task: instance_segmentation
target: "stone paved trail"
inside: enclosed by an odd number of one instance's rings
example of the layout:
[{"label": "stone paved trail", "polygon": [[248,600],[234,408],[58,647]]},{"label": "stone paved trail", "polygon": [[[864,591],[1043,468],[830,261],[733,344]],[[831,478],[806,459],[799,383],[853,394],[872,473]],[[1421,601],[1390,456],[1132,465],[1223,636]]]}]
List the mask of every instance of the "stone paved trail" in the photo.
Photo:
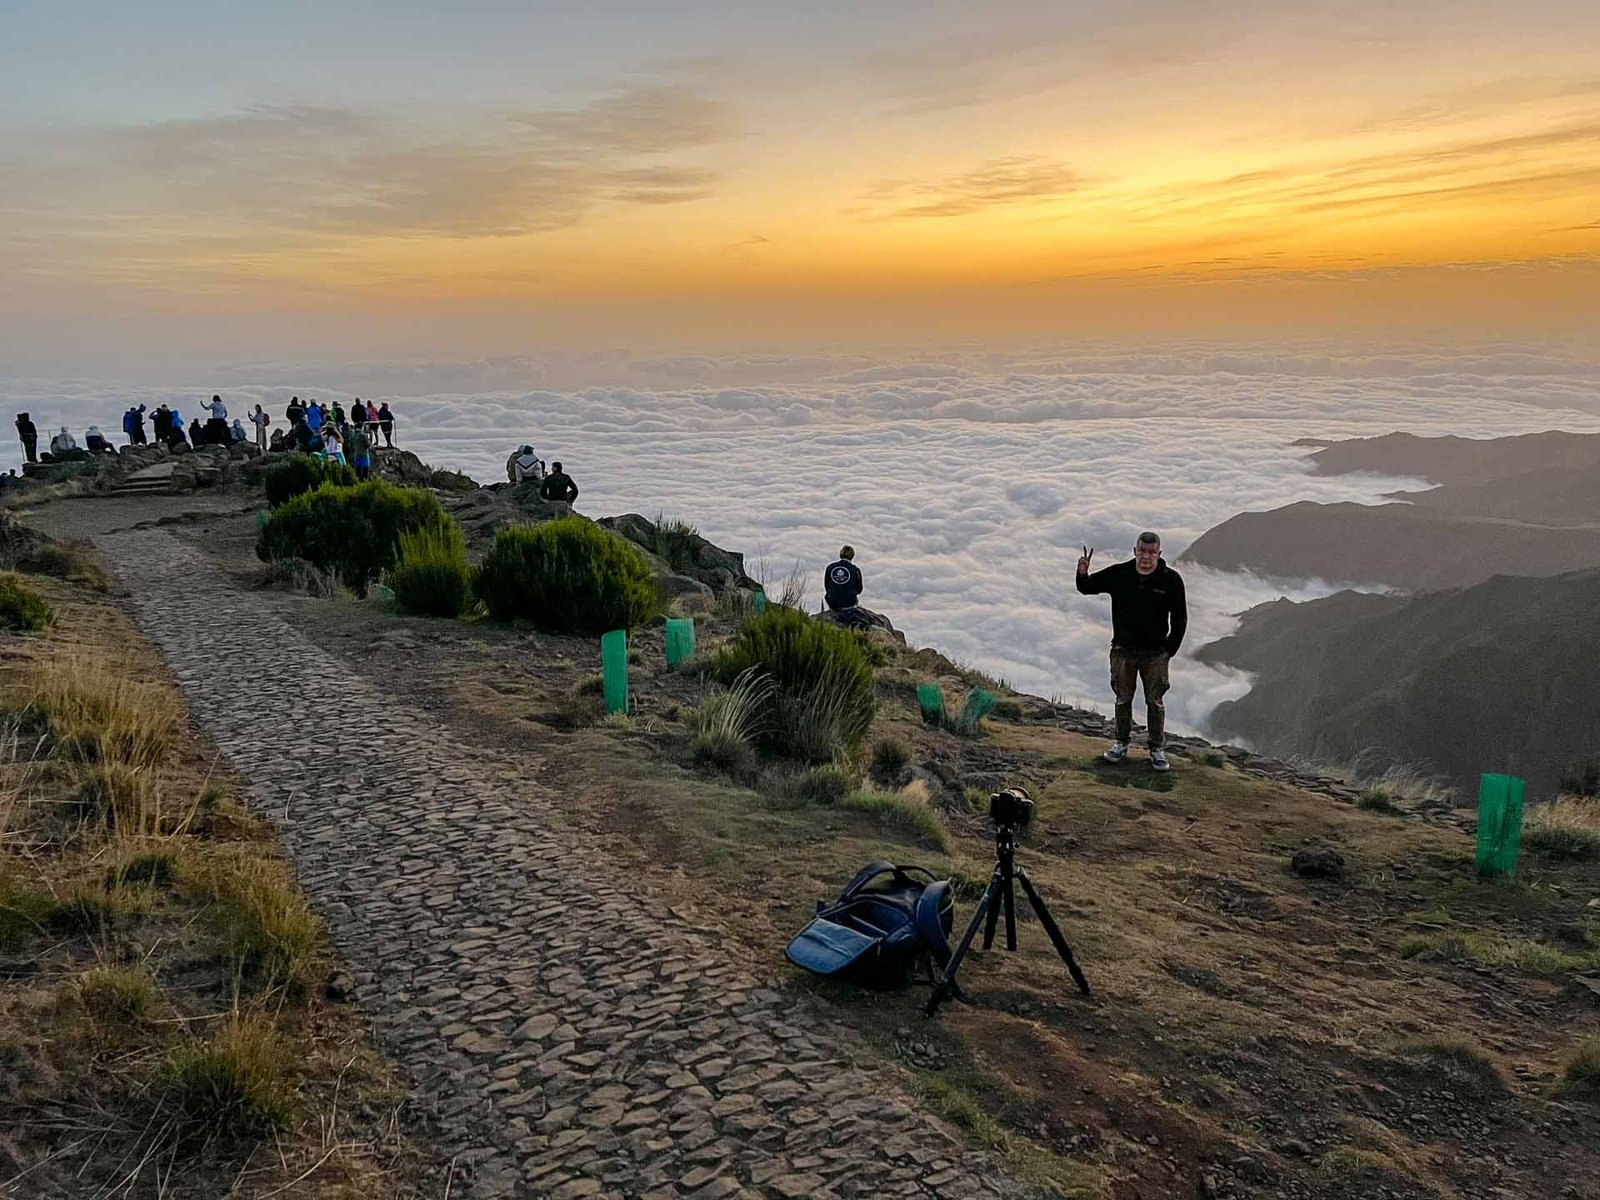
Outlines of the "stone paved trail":
[{"label": "stone paved trail", "polygon": [[[856,1064],[864,1053],[854,1038],[723,961],[713,945],[608,872],[603,858],[561,827],[543,790],[503,773],[419,713],[329,659],[278,615],[270,601],[232,586],[201,553],[164,531],[105,535],[102,548],[133,591],[136,618],[166,653],[198,720],[249,783],[254,806],[278,823],[302,886],[327,923],[355,982],[356,1000],[369,1013],[422,1108],[433,1113],[443,1150],[471,1168],[454,1197],[751,1198],[938,1197],[952,1199],[1021,1195],[983,1155],[965,1151]],[[380,730],[351,753],[341,732],[351,721]],[[328,731],[341,747],[331,755],[289,729]]]}]

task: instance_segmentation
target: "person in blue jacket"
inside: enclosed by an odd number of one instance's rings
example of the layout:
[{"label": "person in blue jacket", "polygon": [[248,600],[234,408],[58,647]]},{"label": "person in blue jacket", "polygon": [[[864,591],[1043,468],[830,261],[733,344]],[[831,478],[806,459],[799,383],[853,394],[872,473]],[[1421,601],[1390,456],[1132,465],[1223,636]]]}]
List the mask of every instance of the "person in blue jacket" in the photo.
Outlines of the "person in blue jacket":
[{"label": "person in blue jacket", "polygon": [[864,586],[862,572],[854,563],[855,552],[852,546],[846,545],[841,548],[838,559],[827,567],[824,574],[825,600],[829,609],[838,612],[855,608]]}]

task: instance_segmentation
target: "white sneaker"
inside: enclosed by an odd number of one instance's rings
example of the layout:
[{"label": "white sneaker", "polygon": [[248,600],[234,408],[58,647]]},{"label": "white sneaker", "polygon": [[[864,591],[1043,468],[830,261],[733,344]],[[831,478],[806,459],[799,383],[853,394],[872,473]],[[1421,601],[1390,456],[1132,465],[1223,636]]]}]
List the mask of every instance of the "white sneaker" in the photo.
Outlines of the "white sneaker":
[{"label": "white sneaker", "polygon": [[1103,757],[1107,761],[1113,763],[1121,763],[1125,758],[1128,748],[1126,743],[1118,741],[1105,751]]},{"label": "white sneaker", "polygon": [[1170,764],[1164,750],[1160,748],[1150,750],[1150,760],[1152,769],[1157,772],[1167,772],[1170,768]]}]

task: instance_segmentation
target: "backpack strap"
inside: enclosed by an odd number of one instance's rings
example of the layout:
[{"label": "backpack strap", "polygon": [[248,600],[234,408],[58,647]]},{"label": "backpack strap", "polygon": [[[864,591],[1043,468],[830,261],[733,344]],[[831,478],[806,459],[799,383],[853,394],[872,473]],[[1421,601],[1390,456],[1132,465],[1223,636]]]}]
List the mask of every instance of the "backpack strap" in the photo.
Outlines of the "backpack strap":
[{"label": "backpack strap", "polygon": [[952,885],[948,879],[930,883],[918,899],[914,916],[916,930],[936,964],[942,968],[947,964],[952,954],[947,935],[947,916],[953,915],[954,899]]},{"label": "backpack strap", "polygon": [[835,902],[842,902],[851,898],[869,885],[880,876],[899,872],[900,868],[886,860],[874,860],[859,870],[841,892]]}]

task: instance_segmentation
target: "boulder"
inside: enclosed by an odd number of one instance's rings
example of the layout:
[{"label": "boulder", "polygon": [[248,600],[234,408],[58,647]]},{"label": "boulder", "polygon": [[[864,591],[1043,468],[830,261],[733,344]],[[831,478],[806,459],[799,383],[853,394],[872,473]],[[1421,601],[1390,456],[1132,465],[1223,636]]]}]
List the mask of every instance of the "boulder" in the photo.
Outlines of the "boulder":
[{"label": "boulder", "polygon": [[900,645],[906,644],[905,636],[897,630],[885,615],[857,606],[850,609],[838,611],[827,609],[815,615],[816,619],[823,620],[843,627],[862,630],[874,636],[882,636]]},{"label": "boulder", "polygon": [[1326,849],[1302,849],[1294,854],[1291,861],[1291,871],[1297,876],[1304,878],[1342,879],[1345,871],[1345,861],[1341,855],[1334,851]]}]

